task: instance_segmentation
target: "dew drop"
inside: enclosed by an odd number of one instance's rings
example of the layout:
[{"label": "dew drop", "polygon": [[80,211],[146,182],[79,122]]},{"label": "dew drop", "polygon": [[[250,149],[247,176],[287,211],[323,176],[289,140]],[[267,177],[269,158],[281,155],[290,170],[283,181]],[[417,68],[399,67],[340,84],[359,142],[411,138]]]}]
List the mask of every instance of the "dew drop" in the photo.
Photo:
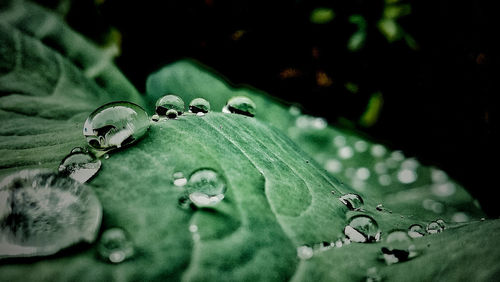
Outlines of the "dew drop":
[{"label": "dew drop", "polygon": [[69,177],[81,183],[85,183],[96,174],[99,170],[101,166],[101,161],[89,153],[82,151],[76,150],[74,149],[61,161],[58,169],[60,174],[66,177]]},{"label": "dew drop", "polygon": [[363,199],[359,195],[351,193],[341,196],[339,199],[349,210],[356,211],[362,210],[363,205],[364,205]]},{"label": "dew drop", "polygon": [[205,168],[196,171],[190,176],[187,185],[187,190],[189,194],[189,198],[195,205],[199,207],[212,206],[220,202],[224,198],[226,190],[226,184],[223,178],[218,173],[211,169]]},{"label": "dew drop", "polygon": [[416,256],[417,254],[414,250],[415,246],[411,244],[411,238],[406,231],[402,230],[393,230],[388,234],[384,243],[385,246],[381,248],[382,256],[383,260],[385,260],[386,264],[389,265],[400,262],[406,261]]},{"label": "dew drop", "polygon": [[103,259],[108,262],[117,264],[122,262],[130,258],[134,255],[134,248],[133,244],[128,235],[123,229],[119,228],[110,228],[103,232],[100,239],[98,243],[97,249],[99,256]]},{"label": "dew drop", "polygon": [[372,217],[365,215],[356,215],[349,220],[349,224],[344,228],[344,233],[352,242],[365,243],[375,242],[380,240],[380,231],[377,223]]},{"label": "dew drop", "polygon": [[338,156],[342,159],[347,159],[351,158],[354,154],[354,153],[352,148],[348,146],[344,146],[344,147],[339,148],[338,152]]},{"label": "dew drop", "polygon": [[196,98],[192,100],[189,105],[189,112],[194,113],[208,113],[210,110],[210,103],[206,100],[202,98]]},{"label": "dew drop", "polygon": [[310,259],[313,255],[313,249],[309,246],[305,245],[297,248],[297,256],[301,259],[305,260]]},{"label": "dew drop", "polygon": [[336,147],[341,147],[345,146],[346,142],[346,138],[344,136],[340,135],[335,137],[334,136],[333,143],[334,143]]},{"label": "dew drop", "polygon": [[434,222],[431,222],[427,225],[426,230],[428,234],[434,234],[442,232],[444,229],[442,225],[436,221],[432,221]]},{"label": "dew drop", "polygon": [[417,175],[415,171],[410,169],[406,169],[406,168],[398,171],[397,177],[400,182],[404,184],[409,184],[415,182],[417,178]]},{"label": "dew drop", "polygon": [[90,114],[84,124],[83,133],[86,138],[89,145],[98,150],[108,150],[121,147],[133,143],[144,135],[149,127],[150,123],[147,113],[139,106],[135,104],[127,102],[114,102],[103,105]]},{"label": "dew drop", "polygon": [[341,162],[335,159],[330,159],[326,161],[325,166],[324,166],[327,171],[331,173],[337,173],[341,172],[342,168],[342,166]]},{"label": "dew drop", "polygon": [[252,117],[255,116],[256,110],[256,106],[254,102],[250,99],[246,97],[242,96],[237,96],[229,99],[223,109],[223,112],[229,113],[233,113]]},{"label": "dew drop", "polygon": [[391,176],[387,174],[382,174],[384,175],[380,175],[378,179],[379,183],[383,186],[387,186],[391,185],[392,181],[392,180]]},{"label": "dew drop", "polygon": [[160,117],[163,116],[168,116],[167,112],[170,110],[175,110],[180,116],[184,111],[185,105],[183,100],[178,96],[169,94],[164,96],[157,100],[156,105],[156,115],[157,113]]},{"label": "dew drop", "polygon": [[169,119],[176,119],[178,117],[179,113],[174,109],[168,109],[166,113],[166,117]]},{"label": "dew drop", "polygon": [[154,114],[151,119],[152,121],[157,122],[161,119],[160,118],[158,114]]},{"label": "dew drop", "polygon": [[371,147],[371,152],[372,156],[377,157],[381,157],[385,155],[387,150],[383,145],[379,144],[376,144]]},{"label": "dew drop", "polygon": [[83,241],[91,243],[94,241],[101,222],[102,209],[99,200],[90,188],[69,178],[60,176],[50,172],[38,170],[23,170],[4,178],[0,185],[0,258],[42,256],[51,255],[62,249]]},{"label": "dew drop", "polygon": [[370,171],[365,167],[361,167],[356,170],[356,177],[361,180],[365,181],[366,180],[370,177]]},{"label": "dew drop", "polygon": [[385,212],[392,213],[392,211],[384,207],[383,204],[379,204],[376,206],[376,210],[381,212]]},{"label": "dew drop", "polygon": [[173,174],[173,177],[174,181],[173,182],[175,186],[181,187],[186,185],[187,184],[187,180],[184,176],[182,172],[177,172]]},{"label": "dew drop", "polygon": [[85,149],[84,149],[81,147],[77,147],[73,148],[70,152],[71,153],[84,153],[86,152]]},{"label": "dew drop", "polygon": [[410,226],[407,233],[412,238],[417,238],[422,237],[425,235],[426,231],[425,231],[423,226],[419,224],[414,224]]},{"label": "dew drop", "polygon": [[468,214],[463,212],[457,212],[452,215],[452,221],[454,222],[461,223],[468,222],[470,219]]},{"label": "dew drop", "polygon": [[366,151],[367,151],[368,147],[368,143],[364,141],[360,140],[361,141],[356,141],[354,145],[355,150],[358,152],[362,153]]}]

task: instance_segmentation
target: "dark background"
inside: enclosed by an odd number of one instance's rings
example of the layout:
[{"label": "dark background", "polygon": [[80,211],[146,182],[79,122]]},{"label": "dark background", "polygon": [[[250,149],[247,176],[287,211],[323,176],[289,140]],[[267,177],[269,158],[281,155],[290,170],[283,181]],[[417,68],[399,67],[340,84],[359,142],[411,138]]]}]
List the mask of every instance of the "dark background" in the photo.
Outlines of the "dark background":
[{"label": "dark background", "polygon": [[[121,45],[121,54],[117,59],[118,66],[142,93],[147,75],[168,63],[187,57],[194,58],[222,73],[232,82],[249,84],[290,102],[301,104],[306,113],[324,117],[332,124],[362,131],[395,149],[401,149],[409,156],[416,156],[423,164],[439,166],[469,189],[491,216],[500,215],[500,206],[496,205],[497,163],[498,103],[492,99],[499,89],[496,77],[499,45],[495,43],[498,32],[495,26],[493,1],[390,1],[361,0],[343,1],[233,1],[211,0],[187,1],[130,1],[114,0],[45,1],[45,5],[58,8],[72,27],[101,44],[115,43]],[[404,38],[390,42],[377,26],[387,6],[409,6],[412,12],[397,18],[395,22],[416,43],[408,44]],[[363,125],[358,121],[366,109],[370,97],[377,91],[383,94],[383,106],[374,125]],[[356,14],[366,19],[366,39],[361,49],[353,52],[347,48],[348,39],[359,29],[348,18]],[[319,24],[310,20],[311,14],[318,6],[333,10],[335,17],[327,23]],[[357,85],[358,91],[347,90],[346,84]]]}]

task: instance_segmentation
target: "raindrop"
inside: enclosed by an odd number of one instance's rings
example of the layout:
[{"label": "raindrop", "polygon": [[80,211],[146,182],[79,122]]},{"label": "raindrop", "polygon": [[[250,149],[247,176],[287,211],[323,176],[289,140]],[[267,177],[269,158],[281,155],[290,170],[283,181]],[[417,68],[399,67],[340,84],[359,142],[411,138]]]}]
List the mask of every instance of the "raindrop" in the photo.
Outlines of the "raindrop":
[{"label": "raindrop", "polygon": [[202,98],[196,98],[192,100],[189,105],[189,111],[193,113],[203,113],[201,114],[208,113],[210,110],[210,103],[206,100]]},{"label": "raindrop", "polygon": [[432,168],[431,171],[431,177],[434,183],[443,183],[447,181],[448,181],[448,177],[446,173],[443,171],[439,169]]},{"label": "raindrop", "polygon": [[86,138],[89,145],[98,150],[108,150],[121,147],[133,143],[144,135],[149,127],[150,123],[147,113],[139,106],[135,104],[127,102],[112,102],[100,107],[90,114],[84,124],[83,133]]},{"label": "raindrop", "polygon": [[174,180],[173,182],[175,186],[181,187],[187,184],[187,180],[184,176],[182,172],[177,172],[173,174],[173,178]]},{"label": "raindrop", "polygon": [[327,127],[327,123],[325,119],[323,118],[317,117],[312,120],[312,126],[313,128],[318,130],[325,129]]},{"label": "raindrop", "polygon": [[309,246],[305,245],[297,248],[297,256],[301,259],[305,260],[310,259],[313,255],[313,249]]},{"label": "raindrop", "polygon": [[387,174],[382,174],[384,175],[380,175],[378,179],[379,183],[383,186],[387,186],[391,185],[392,181],[392,180],[391,176]]},{"label": "raindrop", "polygon": [[379,174],[383,174],[387,173],[388,169],[384,162],[377,162],[374,166],[375,171]]},{"label": "raindrop", "polygon": [[361,140],[356,142],[355,141],[354,147],[356,151],[361,153],[366,151],[368,149],[368,145],[367,142]]},{"label": "raindrop", "polygon": [[168,119],[176,119],[178,117],[179,113],[174,109],[170,109],[168,110],[167,110],[166,114],[165,114]]},{"label": "raindrop", "polygon": [[414,224],[410,226],[407,233],[412,238],[417,238],[422,237],[426,234],[423,226],[419,224]]},{"label": "raindrop", "polygon": [[401,167],[405,169],[414,170],[416,170],[419,166],[419,164],[417,160],[413,158],[410,158],[405,160],[401,163]]},{"label": "raindrop", "polygon": [[167,112],[170,110],[175,110],[180,116],[184,111],[185,105],[183,100],[178,96],[169,94],[170,95],[166,95],[156,101],[156,113],[160,116],[168,116]]},{"label": "raindrop", "polygon": [[414,252],[415,246],[411,244],[411,239],[405,230],[392,230],[387,236],[385,242],[385,246],[381,248],[382,256],[383,260],[385,260],[386,264],[389,265],[400,262],[406,261],[416,256],[418,253]]},{"label": "raindrop", "polygon": [[115,263],[120,263],[130,258],[134,255],[134,248],[133,244],[128,235],[123,229],[119,228],[110,228],[103,232],[100,238],[97,248],[98,253],[101,258],[108,262]]},{"label": "raindrop", "polygon": [[154,114],[151,119],[153,119],[151,120],[155,122],[159,121],[160,118],[158,114]]},{"label": "raindrop", "polygon": [[442,227],[443,230],[446,229],[446,225],[444,221],[445,220],[439,219],[435,221],[437,222],[435,223],[438,223],[440,227]]},{"label": "raindrop", "polygon": [[256,111],[256,106],[254,102],[250,99],[246,97],[242,96],[237,96],[230,99],[229,99],[223,109],[223,112],[229,113],[233,113],[252,117],[255,115]]},{"label": "raindrop", "polygon": [[434,222],[431,222],[427,225],[426,230],[428,234],[434,234],[442,232],[444,229],[442,225],[436,221],[432,221]]},{"label": "raindrop", "polygon": [[191,224],[189,227],[189,231],[192,233],[198,232],[198,226],[194,224]]},{"label": "raindrop", "polygon": [[62,249],[83,241],[90,243],[94,241],[101,222],[102,209],[99,200],[90,188],[69,178],[63,177],[53,173],[39,170],[23,170],[4,178],[0,185],[0,258],[42,256],[51,255]]},{"label": "raindrop", "polygon": [[351,158],[354,154],[353,150],[352,148],[348,146],[344,146],[338,150],[338,154],[341,159],[347,159]]},{"label": "raindrop", "polygon": [[382,145],[380,144],[376,144],[371,147],[371,152],[372,156],[377,157],[381,157],[385,155],[387,151],[387,149]]},{"label": "raindrop", "polygon": [[360,179],[361,180],[367,180],[370,176],[370,172],[367,168],[363,167],[359,168],[358,168],[356,172],[356,177]]},{"label": "raindrop", "polygon": [[293,116],[299,116],[301,113],[301,109],[296,106],[293,105],[289,107],[289,113]]},{"label": "raindrop", "polygon": [[404,184],[409,184],[415,182],[417,178],[417,175],[415,171],[410,169],[403,169],[398,171],[397,177],[400,182]]},{"label": "raindrop", "polygon": [[350,193],[342,196],[339,199],[348,209],[354,211],[361,211],[364,203],[362,197],[356,194]]},{"label": "raindrop", "polygon": [[365,243],[375,242],[380,240],[380,236],[381,232],[380,231],[377,223],[372,217],[365,215],[356,215],[349,220],[349,224],[344,228],[344,233],[352,242]]},{"label": "raindrop", "polygon": [[405,157],[402,151],[396,150],[391,153],[391,157],[390,158],[398,162],[404,161]]},{"label": "raindrop", "polygon": [[187,184],[189,196],[189,198],[196,206],[201,207],[208,206],[212,206],[220,202],[224,198],[226,190],[226,184],[223,178],[218,173],[211,169],[205,168],[196,171],[190,176]]},{"label": "raindrop", "polygon": [[339,136],[334,137],[333,141],[335,145],[335,146],[339,147],[343,147],[346,143],[346,138],[343,136],[339,135]]},{"label": "raindrop", "polygon": [[61,161],[58,169],[60,174],[66,177],[69,177],[81,183],[84,183],[94,176],[99,170],[101,166],[101,161],[89,153],[82,151],[76,150],[74,149]]}]

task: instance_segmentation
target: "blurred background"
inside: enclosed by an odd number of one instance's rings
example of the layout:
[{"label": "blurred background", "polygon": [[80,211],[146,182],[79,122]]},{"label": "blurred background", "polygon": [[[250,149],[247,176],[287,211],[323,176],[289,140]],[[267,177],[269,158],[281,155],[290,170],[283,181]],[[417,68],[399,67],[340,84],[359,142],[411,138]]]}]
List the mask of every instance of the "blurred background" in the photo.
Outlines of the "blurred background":
[{"label": "blurred background", "polygon": [[333,125],[362,132],[393,149],[403,150],[407,156],[418,158],[423,164],[439,166],[464,185],[481,203],[486,212],[493,216],[500,216],[500,208],[494,195],[499,187],[497,181],[498,102],[492,99],[499,91],[497,78],[498,54],[497,32],[494,24],[493,1],[465,1],[437,0],[406,1],[402,0],[286,1],[240,1],[206,0],[188,1],[56,0],[38,0],[42,4],[56,11],[75,29],[115,53],[118,66],[140,91],[144,93],[146,76],[165,65],[181,58],[194,58],[214,69],[236,84],[248,84],[261,89],[289,103],[300,104],[305,113],[326,118]]}]

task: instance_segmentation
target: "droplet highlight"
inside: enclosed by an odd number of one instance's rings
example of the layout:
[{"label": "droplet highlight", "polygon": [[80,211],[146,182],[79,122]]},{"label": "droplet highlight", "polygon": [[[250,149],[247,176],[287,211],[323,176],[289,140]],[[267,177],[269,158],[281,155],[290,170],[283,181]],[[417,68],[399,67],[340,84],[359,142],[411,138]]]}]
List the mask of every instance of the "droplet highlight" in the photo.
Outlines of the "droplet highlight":
[{"label": "droplet highlight", "polygon": [[150,124],[148,115],[141,107],[135,104],[127,102],[112,102],[98,108],[90,114],[84,124],[83,133],[86,138],[89,145],[98,150],[110,150],[131,144],[141,138],[146,132]]},{"label": "droplet highlight", "polygon": [[192,202],[194,204],[199,207],[203,207],[212,206],[217,204],[224,199],[226,190],[226,184],[224,178],[215,171],[211,169],[207,168],[203,168],[196,171],[190,176],[187,185],[187,190],[189,194],[189,198]]},{"label": "droplet highlight", "polygon": [[36,170],[24,170],[4,178],[0,185],[0,258],[42,256],[51,255],[62,249],[83,241],[90,243],[94,241],[101,222],[102,210],[99,200],[90,188],[70,178],[60,176],[51,172]]},{"label": "droplet highlight", "polygon": [[66,177],[69,177],[81,183],[85,183],[95,175],[96,175],[99,170],[101,166],[101,161],[91,154],[80,150],[76,150],[74,149],[61,161],[58,169],[60,174]]},{"label": "droplet highlight", "polygon": [[134,256],[134,248],[133,244],[128,235],[123,229],[119,228],[110,228],[103,232],[99,241],[97,249],[98,253],[101,258],[107,262],[118,264]]},{"label": "droplet highlight", "polygon": [[223,112],[229,113],[233,113],[252,117],[255,116],[256,112],[256,104],[250,99],[246,97],[242,96],[236,96],[228,100],[224,108],[223,107]]},{"label": "droplet highlight", "polygon": [[348,209],[354,211],[361,211],[364,204],[363,199],[359,195],[351,193],[341,196],[339,199]]}]

